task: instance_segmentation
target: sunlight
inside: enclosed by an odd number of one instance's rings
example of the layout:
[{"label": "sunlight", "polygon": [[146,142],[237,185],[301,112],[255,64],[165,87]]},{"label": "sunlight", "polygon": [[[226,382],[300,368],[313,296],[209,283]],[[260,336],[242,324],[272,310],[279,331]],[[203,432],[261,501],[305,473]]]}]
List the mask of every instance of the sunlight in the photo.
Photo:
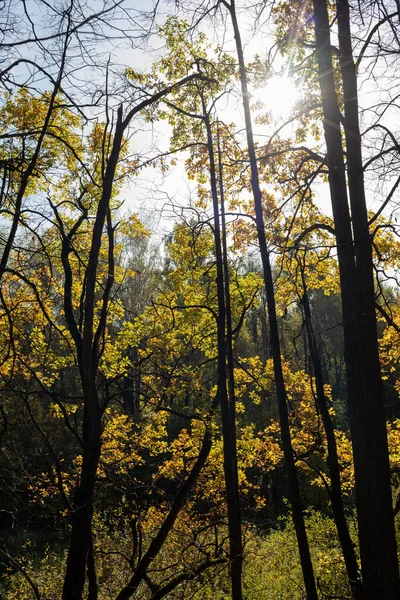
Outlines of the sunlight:
[{"label": "sunlight", "polygon": [[293,80],[286,76],[273,76],[264,87],[253,90],[252,97],[255,101],[262,103],[265,108],[271,111],[274,118],[280,118],[284,120],[288,118],[298,98],[298,90]]}]

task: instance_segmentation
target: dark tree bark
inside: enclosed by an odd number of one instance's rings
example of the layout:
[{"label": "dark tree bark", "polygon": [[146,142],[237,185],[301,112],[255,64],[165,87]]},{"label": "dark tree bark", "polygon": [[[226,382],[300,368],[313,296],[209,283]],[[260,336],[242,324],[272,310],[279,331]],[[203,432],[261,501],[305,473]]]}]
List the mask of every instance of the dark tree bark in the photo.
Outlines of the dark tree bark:
[{"label": "dark tree bark", "polygon": [[345,130],[351,217],[349,211],[343,148],[340,128],[342,119],[334,83],[328,12],[325,0],[314,0],[316,47],[324,117],[324,127],[327,150],[331,199],[335,226],[341,285],[346,369],[348,385],[348,402],[355,470],[355,483],[364,599],[369,600],[376,599],[391,600],[399,597],[398,565],[392,503],[384,401],[378,350],[371,238],[369,232],[364,186],[358,113],[357,83],[352,51],[348,2],[338,0],[337,9],[341,71],[345,105]]},{"label": "dark tree bark", "polygon": [[229,12],[233,26],[240,72],[240,76],[251,174],[251,182],[254,200],[258,240],[263,268],[265,286],[267,299],[270,334],[270,350],[273,361],[275,382],[282,442],[289,486],[290,501],[292,506],[293,521],[295,527],[304,581],[308,600],[317,600],[318,598],[306,531],[305,526],[296,468],[291,441],[286,394],[282,365],[280,342],[276,310],[275,295],[270,258],[266,240],[263,212],[262,197],[259,181],[258,168],[253,137],[246,68],[234,0],[227,1],[221,0]]},{"label": "dark tree bark", "polygon": [[322,418],[323,427],[326,435],[328,452],[327,461],[331,484],[328,491],[334,519],[345,562],[347,572],[354,600],[363,600],[362,585],[354,546],[351,539],[345,515],[343,504],[339,465],[336,442],[333,424],[324,390],[324,377],[317,343],[314,332],[304,270],[304,266],[300,265],[303,287],[302,305],[304,312],[304,322],[306,329],[309,349],[315,381],[317,409]]}]

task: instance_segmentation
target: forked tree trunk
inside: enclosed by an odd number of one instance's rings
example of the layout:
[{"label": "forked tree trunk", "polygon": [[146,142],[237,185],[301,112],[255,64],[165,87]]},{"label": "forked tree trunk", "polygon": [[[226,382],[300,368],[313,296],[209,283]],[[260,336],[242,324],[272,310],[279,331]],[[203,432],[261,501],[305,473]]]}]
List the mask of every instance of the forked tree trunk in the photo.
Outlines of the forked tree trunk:
[{"label": "forked tree trunk", "polygon": [[[84,309],[84,327],[82,336],[77,326],[72,307],[72,272],[67,258],[70,251],[69,240],[63,239],[62,259],[65,273],[64,294],[64,312],[70,332],[76,344],[81,382],[84,400],[83,431],[83,450],[81,474],[75,493],[71,537],[63,590],[63,600],[81,600],[85,581],[86,568],[92,537],[93,498],[97,471],[101,450],[102,417],[96,385],[96,377],[98,358],[98,343],[101,336],[101,321],[94,334],[94,309],[98,259],[100,251],[102,234],[108,210],[125,127],[122,118],[122,108],[120,108],[112,148],[103,181],[103,188],[93,229],[88,265],[86,269],[86,289]],[[107,300],[104,306],[104,314],[107,304]],[[109,257],[113,262],[113,257]]]},{"label": "forked tree trunk", "polygon": [[253,137],[246,68],[238,23],[235,8],[234,0],[229,2],[223,1],[230,14],[234,31],[239,67],[249,156],[251,172],[251,182],[254,200],[258,240],[263,268],[264,278],[267,299],[270,333],[270,348],[273,365],[283,450],[288,479],[290,499],[305,586],[308,600],[318,600],[313,569],[311,559],[302,508],[301,498],[291,440],[285,384],[283,374],[280,343],[276,310],[275,296],[269,252],[267,247],[264,223],[262,200],[262,195],[259,182],[258,168]]},{"label": "forked tree trunk", "polygon": [[365,197],[361,151],[361,140],[358,119],[357,81],[352,52],[348,2],[337,1],[337,12],[339,31],[339,45],[342,79],[345,102],[345,128],[349,189],[352,216],[350,220],[340,125],[341,118],[334,81],[328,14],[326,0],[314,0],[316,44],[320,83],[324,115],[324,126],[328,161],[331,198],[336,234],[341,285],[346,368],[348,385],[348,405],[354,458],[356,498],[363,583],[363,596],[365,600],[393,600],[400,596],[397,553],[392,503],[383,391],[380,369],[375,309],[372,251]]}]

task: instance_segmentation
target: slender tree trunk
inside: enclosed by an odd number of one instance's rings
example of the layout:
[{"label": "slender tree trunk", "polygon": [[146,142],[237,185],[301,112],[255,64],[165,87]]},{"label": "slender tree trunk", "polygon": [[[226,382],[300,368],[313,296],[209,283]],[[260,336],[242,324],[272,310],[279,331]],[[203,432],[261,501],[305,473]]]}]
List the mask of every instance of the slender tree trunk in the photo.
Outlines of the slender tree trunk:
[{"label": "slender tree trunk", "polygon": [[314,332],[304,272],[304,267],[301,273],[303,285],[303,294],[302,303],[304,311],[304,321],[306,328],[308,343],[315,379],[317,409],[321,416],[324,429],[326,435],[328,452],[327,461],[331,484],[329,490],[329,495],[335,523],[337,530],[354,599],[363,600],[361,581],[354,546],[350,536],[344,510],[342,495],[339,464],[334,429],[324,389],[324,380],[322,367]]},{"label": "slender tree trunk", "polygon": [[305,526],[296,468],[291,441],[285,385],[283,375],[281,353],[277,319],[274,287],[270,259],[266,241],[262,202],[262,195],[259,183],[258,168],[253,137],[246,69],[240,33],[235,8],[234,0],[229,3],[224,0],[224,4],[229,10],[233,26],[239,65],[247,137],[247,141],[251,171],[251,182],[254,199],[257,232],[263,268],[268,309],[270,333],[270,347],[273,363],[283,450],[288,478],[290,498],[304,581],[308,600],[317,600],[318,598],[306,531]]},{"label": "slender tree trunk", "polygon": [[79,331],[72,309],[72,274],[68,259],[68,248],[64,238],[62,259],[65,273],[64,298],[64,309],[68,326],[77,348],[80,375],[84,400],[83,431],[83,453],[80,480],[76,488],[72,518],[72,531],[63,591],[63,600],[81,600],[85,581],[85,574],[91,537],[91,529],[93,510],[93,501],[96,476],[101,450],[102,416],[96,386],[96,376],[98,360],[98,345],[105,326],[105,318],[108,300],[107,292],[111,289],[113,280],[112,231],[109,227],[109,274],[103,298],[102,316],[94,333],[94,321],[95,291],[98,264],[102,235],[113,187],[115,172],[117,167],[125,125],[122,121],[122,108],[119,108],[112,149],[103,180],[103,190],[98,206],[92,236],[90,252],[85,281],[86,285],[84,306],[83,335]]},{"label": "slender tree trunk", "polygon": [[[222,156],[220,144],[219,129],[218,130],[218,159],[219,189],[221,213],[222,254],[225,298],[226,316],[226,347],[227,367],[228,395],[229,409],[231,421],[231,430],[230,434],[235,451],[233,457],[235,464],[235,481],[238,481],[238,472],[236,442],[236,423],[235,400],[235,385],[234,370],[232,320],[230,288],[230,279],[229,275],[227,241],[226,229],[225,202]],[[239,520],[241,520],[240,515],[240,507],[238,502],[238,508]],[[239,570],[242,571],[242,564]]]},{"label": "slender tree trunk", "polygon": [[16,195],[15,203],[11,227],[5,243],[2,255],[0,259],[0,281],[4,274],[17,232],[21,216],[23,200],[30,180],[35,170],[50,124],[52,116],[54,115],[57,96],[59,94],[63,77],[69,41],[70,37],[67,33],[62,54],[59,72],[50,99],[45,119],[38,138],[35,149],[27,167],[22,176],[19,188]]},{"label": "slender tree trunk", "polygon": [[[232,591],[232,600],[242,600],[242,574],[243,552],[241,530],[241,521],[238,484],[235,415],[231,405],[227,389],[226,338],[225,330],[227,314],[225,303],[225,290],[230,305],[229,292],[224,286],[224,272],[220,225],[216,170],[211,127],[208,115],[203,105],[205,123],[207,132],[207,139],[210,164],[210,174],[214,219],[214,233],[217,271],[218,321],[217,333],[218,339],[217,345],[218,349],[218,394],[220,399],[223,435],[224,470],[226,486],[230,551],[230,572]],[[230,394],[234,393],[233,386],[233,378],[229,377]],[[225,281],[226,287],[229,281]]]},{"label": "slender tree trunk", "polygon": [[97,600],[98,596],[98,588],[96,568],[95,564],[94,551],[93,536],[91,532],[88,555],[87,564],[87,574],[89,585],[88,596],[88,600]]},{"label": "slender tree trunk", "polygon": [[337,1],[337,9],[342,79],[345,101],[345,125],[348,177],[352,215],[350,220],[340,127],[341,119],[334,82],[328,15],[326,0],[314,0],[316,44],[320,83],[324,115],[324,125],[328,159],[330,188],[337,243],[342,295],[346,371],[348,384],[348,402],[355,470],[356,496],[364,599],[391,600],[400,597],[397,554],[392,503],[383,391],[380,369],[377,336],[371,240],[369,234],[363,177],[360,134],[358,120],[357,81],[352,54],[348,2]]}]

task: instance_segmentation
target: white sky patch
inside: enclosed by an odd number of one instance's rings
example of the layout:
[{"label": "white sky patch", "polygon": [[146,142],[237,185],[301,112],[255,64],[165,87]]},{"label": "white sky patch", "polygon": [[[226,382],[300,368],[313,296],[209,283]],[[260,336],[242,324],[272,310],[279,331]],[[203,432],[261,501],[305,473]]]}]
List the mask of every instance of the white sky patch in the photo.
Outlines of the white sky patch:
[{"label": "white sky patch", "polygon": [[275,119],[285,121],[290,115],[298,99],[298,95],[297,88],[293,80],[286,76],[274,76],[270,78],[265,86],[255,89],[251,93],[252,99],[263,104],[266,110],[271,111],[272,115]]}]

